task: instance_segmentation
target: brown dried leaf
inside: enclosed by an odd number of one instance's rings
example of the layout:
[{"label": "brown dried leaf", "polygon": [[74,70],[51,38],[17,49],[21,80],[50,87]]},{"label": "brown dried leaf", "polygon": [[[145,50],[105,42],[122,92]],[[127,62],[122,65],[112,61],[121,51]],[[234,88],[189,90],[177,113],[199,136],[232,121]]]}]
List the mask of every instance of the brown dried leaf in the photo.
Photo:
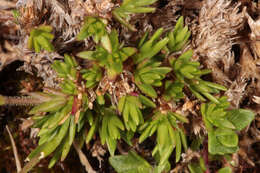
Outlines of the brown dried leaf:
[{"label": "brown dried leaf", "polygon": [[255,21],[252,19],[248,13],[246,13],[246,16],[248,20],[248,23],[252,32],[251,31],[250,38],[252,42],[251,41],[251,46],[254,51],[255,57],[256,55],[259,59],[260,57],[260,19],[259,19]]},{"label": "brown dried leaf", "polygon": [[259,61],[254,59],[248,47],[243,44],[241,47],[242,49],[242,54],[240,58],[240,62],[241,68],[240,76],[244,78],[253,78],[260,79],[260,71],[257,65],[259,62]]},{"label": "brown dried leaf", "polygon": [[22,55],[20,51],[17,47],[12,45],[7,41],[6,40],[4,46],[7,51],[7,53],[0,50],[0,71],[7,65],[17,60],[29,62],[30,60],[31,59],[27,56],[20,56]]},{"label": "brown dried leaf", "polygon": [[4,0],[0,0],[0,10],[12,9],[16,7],[16,6],[15,2]]},{"label": "brown dried leaf", "polygon": [[[195,52],[202,57],[204,57],[206,64],[208,68],[212,69],[212,73],[215,79],[222,84],[228,81],[228,75],[230,67],[232,67],[234,63],[234,56],[231,50],[233,44],[234,46],[238,30],[242,28],[244,23],[245,7],[242,12],[239,12],[240,3],[232,4],[231,1],[221,0],[207,0],[203,1],[203,5],[199,17],[199,24],[197,27],[197,34],[194,41],[195,47],[196,48]],[[224,65],[222,70],[218,65],[220,61]]]}]

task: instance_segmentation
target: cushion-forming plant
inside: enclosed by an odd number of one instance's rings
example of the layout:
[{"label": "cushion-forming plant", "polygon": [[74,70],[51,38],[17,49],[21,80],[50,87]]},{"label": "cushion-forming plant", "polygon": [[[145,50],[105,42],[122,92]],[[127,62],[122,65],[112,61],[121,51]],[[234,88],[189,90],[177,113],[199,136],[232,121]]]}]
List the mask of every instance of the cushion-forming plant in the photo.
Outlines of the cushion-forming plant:
[{"label": "cushion-forming plant", "polygon": [[[28,93],[30,97],[15,98],[0,96],[0,105],[11,104],[31,104],[35,105],[29,113],[34,121],[34,127],[40,128],[38,146],[28,157],[29,162],[22,172],[27,172],[42,159],[53,153],[49,165],[49,169],[59,160],[63,161],[67,156],[74,141],[77,140],[81,147],[84,143],[89,144],[91,140],[100,140],[101,144],[106,146],[111,156],[109,162],[117,172],[168,172],[171,167],[170,157],[175,149],[175,162],[180,162],[182,151],[187,152],[190,140],[184,125],[189,123],[189,118],[177,113],[172,106],[187,96],[187,91],[204,103],[201,104],[201,113],[208,137],[208,152],[212,155],[234,154],[238,149],[238,132],[247,126],[254,118],[254,114],[250,110],[238,109],[230,110],[226,97],[218,97],[226,88],[218,84],[203,80],[201,76],[209,74],[211,70],[201,69],[200,62],[192,61],[193,51],[189,50],[174,58],[171,53],[182,51],[190,36],[187,25],[184,27],[183,16],[178,20],[174,29],[165,35],[163,28],[158,29],[152,36],[146,33],[135,47],[126,46],[119,41],[117,31],[113,28],[111,32],[106,29],[108,21],[97,17],[88,17],[77,37],[78,41],[92,37],[96,45],[95,50],[85,50],[76,55],[89,63],[88,68],[81,66],[75,56],[64,54],[64,61],[55,60],[52,66],[60,80],[59,89],[45,88],[43,92]],[[156,0],[125,0],[120,7],[116,8],[113,12],[114,17],[131,30],[136,29],[125,21],[129,14],[135,13],[154,12],[154,8],[144,6],[153,4]],[[151,152],[156,164],[152,165],[134,151],[129,151],[127,155],[115,155],[118,141],[123,140],[131,147],[133,138],[137,138],[140,144],[147,140],[154,139],[154,148]],[[32,30],[28,42],[28,47],[38,53],[43,49],[49,51],[55,50],[50,41],[55,37],[50,33],[53,29],[49,26],[41,26]],[[202,158],[200,164],[192,163],[188,165],[190,172],[202,171],[206,169]],[[230,172],[230,167],[224,167],[219,172]],[[128,80],[122,82],[121,77]],[[100,87],[105,82],[106,86]],[[134,86],[130,90],[129,86]]]}]

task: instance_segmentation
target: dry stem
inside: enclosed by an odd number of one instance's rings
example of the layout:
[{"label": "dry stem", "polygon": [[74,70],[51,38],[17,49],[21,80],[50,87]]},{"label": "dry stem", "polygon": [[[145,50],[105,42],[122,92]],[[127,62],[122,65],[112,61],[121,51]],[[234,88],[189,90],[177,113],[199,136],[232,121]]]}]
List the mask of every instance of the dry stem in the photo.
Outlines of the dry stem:
[{"label": "dry stem", "polygon": [[19,173],[21,170],[21,164],[19,158],[18,151],[17,153],[17,148],[14,141],[13,137],[9,129],[8,125],[6,125],[6,128],[10,138],[13,151],[15,159],[17,171]]},{"label": "dry stem", "polygon": [[95,173],[97,172],[93,169],[84,153],[82,151],[76,142],[73,142],[73,145],[77,152],[79,156],[81,164],[85,166],[85,168],[86,172],[91,173]]}]

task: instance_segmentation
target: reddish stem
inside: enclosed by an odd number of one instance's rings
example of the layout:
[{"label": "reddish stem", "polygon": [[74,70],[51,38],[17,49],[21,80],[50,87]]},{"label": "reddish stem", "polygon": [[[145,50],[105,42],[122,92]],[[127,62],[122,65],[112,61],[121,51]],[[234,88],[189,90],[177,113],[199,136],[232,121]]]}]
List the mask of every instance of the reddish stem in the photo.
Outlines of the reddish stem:
[{"label": "reddish stem", "polygon": [[139,95],[139,94],[135,92],[131,92],[130,95],[133,96],[134,96],[138,97]]},{"label": "reddish stem", "polygon": [[76,96],[74,96],[72,107],[71,115],[75,115],[78,110],[78,100]]},{"label": "reddish stem", "polygon": [[208,155],[209,155],[208,150],[208,139],[207,136],[203,142],[203,157],[205,164],[206,169],[204,173],[210,173],[209,167],[208,164],[209,166],[209,162]]}]

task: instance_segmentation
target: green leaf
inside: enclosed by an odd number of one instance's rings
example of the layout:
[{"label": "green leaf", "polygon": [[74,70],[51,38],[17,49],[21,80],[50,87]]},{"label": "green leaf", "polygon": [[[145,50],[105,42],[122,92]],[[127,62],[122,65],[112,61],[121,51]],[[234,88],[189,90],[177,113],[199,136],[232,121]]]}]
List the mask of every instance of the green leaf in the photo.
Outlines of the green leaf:
[{"label": "green leaf", "polygon": [[179,162],[179,161],[181,157],[181,140],[180,133],[176,130],[175,129],[174,134],[176,146],[176,163]]},{"label": "green leaf", "polygon": [[130,108],[130,113],[131,117],[137,126],[139,123],[139,117],[136,106],[129,106]]},{"label": "green leaf", "polygon": [[127,132],[123,131],[125,132],[121,132],[121,136],[124,141],[130,146],[132,146],[133,145],[131,139],[132,141],[132,137],[133,138],[135,133],[131,131],[125,131]]},{"label": "green leaf", "polygon": [[34,38],[35,39],[36,39],[38,43],[39,43],[42,48],[50,52],[54,51],[54,47],[53,46],[49,41],[50,40],[48,40],[44,37],[40,35]]},{"label": "green leaf", "polygon": [[77,38],[79,41],[83,40],[88,37],[91,36],[92,36],[95,43],[98,43],[103,36],[107,34],[106,30],[107,20],[96,17],[87,17],[85,20],[84,24],[79,33],[77,36]]},{"label": "green leaf", "polygon": [[[152,135],[155,131],[156,130],[157,130],[158,124],[159,123],[157,123],[153,122],[155,123],[151,123],[147,126],[149,127],[144,128],[146,129],[144,130],[139,138],[139,143],[141,143],[148,137]],[[154,129],[155,129],[155,130],[151,130]]]},{"label": "green leaf", "polygon": [[116,140],[109,137],[107,139],[106,137],[106,142],[110,155],[114,156],[114,153],[116,149],[117,141]]},{"label": "green leaf", "polygon": [[28,157],[30,159],[31,159],[37,155],[38,153],[42,153],[41,155],[41,159],[46,157],[54,151],[60,144],[62,140],[65,136],[67,133],[70,122],[70,118],[69,118],[63,123],[65,124],[62,124],[60,129],[59,130],[58,134],[51,140],[39,146],[32,152],[30,154]]},{"label": "green leaf", "polygon": [[77,56],[84,59],[94,60],[93,56],[92,58],[94,52],[92,51],[84,51],[79,53],[78,52]]},{"label": "green leaf", "polygon": [[126,21],[126,18],[129,18],[129,14],[138,13],[145,13],[154,12],[155,10],[155,8],[147,7],[145,6],[150,5],[157,1],[158,0],[150,0],[149,2],[146,0],[124,0],[120,7],[115,8],[112,12],[114,18],[120,22],[122,24],[126,26],[126,27],[132,31],[136,31],[136,29]]},{"label": "green leaf", "polygon": [[74,57],[67,55],[69,54],[64,54],[64,59],[66,64],[72,67],[76,67],[77,65],[77,63]]},{"label": "green leaf", "polygon": [[189,123],[189,120],[185,117],[181,115],[174,112],[170,112],[171,115],[175,117],[179,120],[185,123]]},{"label": "green leaf", "polygon": [[232,122],[232,123],[236,128],[237,130],[241,130],[250,124],[254,118],[254,113],[252,111],[243,109],[233,109],[235,110],[228,111],[228,115],[227,116],[228,120]]},{"label": "green leaf", "polygon": [[215,132],[217,140],[222,144],[228,147],[236,147],[238,144],[238,135],[232,130],[228,129],[224,129],[218,128]]},{"label": "green leaf", "polygon": [[163,31],[163,28],[161,28],[157,30],[150,39],[151,40],[146,41],[140,48],[140,49],[139,53],[135,56],[135,62],[136,64],[141,62],[145,59],[150,59],[161,51],[165,46],[168,43],[169,39],[167,38],[165,38],[157,42],[155,41],[158,40]]},{"label": "green leaf", "polygon": [[142,103],[147,106],[149,107],[156,108],[156,106],[154,102],[153,102],[148,98],[142,95],[139,95],[139,98],[141,102]]},{"label": "green leaf", "polygon": [[232,169],[229,167],[226,167],[222,168],[220,170],[219,169],[217,173],[232,173]]},{"label": "green leaf", "polygon": [[215,154],[213,155],[217,154],[221,155],[235,153],[238,149],[237,145],[236,147],[229,147],[225,146],[219,142],[219,141],[216,136],[217,134],[213,131],[209,131],[208,134],[208,149],[210,154]]},{"label": "green leaf", "polygon": [[52,27],[50,26],[45,25],[41,26],[37,27],[39,28],[32,29],[31,33],[30,31],[30,36],[28,40],[28,48],[31,49],[35,49],[36,54],[37,53],[44,49],[50,52],[54,51],[54,48],[52,44],[51,45],[51,41],[54,37],[55,36],[50,33],[52,31]]},{"label": "green leaf", "polygon": [[39,112],[49,112],[56,111],[63,107],[65,105],[66,101],[66,99],[62,97],[56,97],[54,98],[50,101],[45,102],[38,105],[33,108],[29,113],[30,114],[35,114]]},{"label": "green leaf", "polygon": [[140,90],[145,94],[153,98],[156,98],[157,96],[157,94],[153,87],[151,85],[143,84],[139,84],[137,85]]},{"label": "green leaf", "polygon": [[98,120],[96,119],[94,122],[94,124],[92,124],[90,130],[89,130],[85,140],[86,144],[88,144],[91,140],[93,137],[96,130],[98,124]]},{"label": "green leaf", "polygon": [[158,147],[160,154],[164,148],[167,143],[168,138],[169,140],[168,135],[169,137],[168,132],[168,128],[166,124],[166,123],[161,122],[158,126],[157,129],[157,144],[159,148]]},{"label": "green leaf", "polygon": [[53,167],[58,160],[60,159],[62,153],[62,149],[64,144],[64,141],[55,151],[53,156],[52,157],[52,158],[49,163],[48,167],[49,169]]},{"label": "green leaf", "polygon": [[152,170],[152,166],[146,161],[141,157],[137,155],[134,151],[129,151],[127,155],[123,155],[113,156],[109,158],[109,162],[116,171],[116,172],[121,173],[150,173]]},{"label": "green leaf", "polygon": [[112,53],[112,45],[108,35],[104,35],[101,39],[101,43],[104,48],[110,53]]},{"label": "green leaf", "polygon": [[199,164],[195,163],[191,163],[189,164],[188,165],[188,166],[190,173],[204,173],[204,172],[200,166]]},{"label": "green leaf", "polygon": [[185,151],[187,151],[188,147],[185,133],[184,133],[183,129],[180,129],[179,131],[181,139],[181,141]]},{"label": "green leaf", "polygon": [[125,105],[126,97],[127,96],[122,96],[119,101],[118,106],[118,110],[121,114],[122,113]]},{"label": "green leaf", "polygon": [[108,122],[109,124],[108,120],[109,122],[109,118],[110,117],[106,116],[104,118],[103,116],[101,129],[99,135],[100,133],[101,140],[101,144],[104,145],[105,143],[106,138],[109,137],[108,134]]},{"label": "green leaf", "polygon": [[171,52],[175,52],[181,50],[183,47],[187,42],[191,34],[190,30],[189,32],[187,26],[183,27],[184,25],[184,21],[182,15],[178,20],[174,29],[174,30],[168,33],[169,42],[168,44],[168,48]]},{"label": "green leaf", "polygon": [[[125,47],[121,49],[123,50],[122,51],[126,56],[127,57],[134,55],[137,51],[137,49],[132,47]],[[124,59],[125,61],[125,58]]]},{"label": "green leaf", "polygon": [[124,130],[124,126],[120,119],[119,119],[117,115],[113,115],[115,116],[112,116],[110,121],[117,127],[122,130]]},{"label": "green leaf", "polygon": [[41,47],[39,41],[38,40],[34,38],[33,41],[33,46],[35,50],[36,53],[39,53],[41,51]]},{"label": "green leaf", "polygon": [[43,26],[40,26],[37,28],[41,31],[47,32],[47,33],[52,31],[52,27],[47,25],[41,25]]},{"label": "green leaf", "polygon": [[167,101],[171,101],[173,99],[177,101],[182,98],[184,97],[183,91],[182,91],[184,86],[185,85],[181,82],[177,80],[177,81],[174,82],[174,83],[170,81],[166,81],[165,84],[165,90],[163,96],[163,98]]}]

